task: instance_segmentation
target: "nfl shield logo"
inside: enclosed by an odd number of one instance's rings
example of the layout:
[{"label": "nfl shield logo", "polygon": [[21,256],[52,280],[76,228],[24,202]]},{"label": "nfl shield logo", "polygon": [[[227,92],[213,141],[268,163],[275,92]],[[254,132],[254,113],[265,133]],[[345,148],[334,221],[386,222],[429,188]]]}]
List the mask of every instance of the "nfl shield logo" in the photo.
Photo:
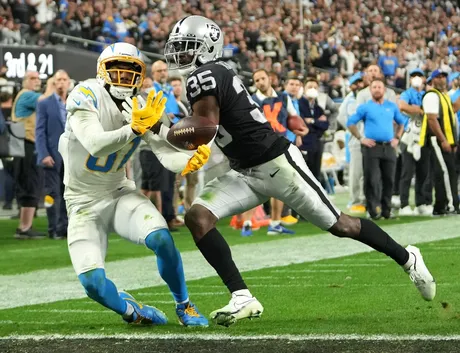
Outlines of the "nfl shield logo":
[{"label": "nfl shield logo", "polygon": [[219,39],[221,35],[221,33],[220,29],[216,26],[212,24],[207,24],[207,26],[209,30],[209,34],[210,38],[213,42],[217,42]]}]

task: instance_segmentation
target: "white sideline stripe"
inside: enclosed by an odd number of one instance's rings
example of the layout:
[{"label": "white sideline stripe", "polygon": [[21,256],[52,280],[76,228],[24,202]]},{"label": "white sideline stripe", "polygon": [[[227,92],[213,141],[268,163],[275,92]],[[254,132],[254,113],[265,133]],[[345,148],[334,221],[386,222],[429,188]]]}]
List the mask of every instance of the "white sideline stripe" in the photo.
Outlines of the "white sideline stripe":
[{"label": "white sideline stripe", "polygon": [[31,252],[38,253],[42,251],[54,249],[59,250],[63,249],[62,248],[58,246],[44,246],[42,247],[35,247],[23,249],[19,248],[20,249],[12,249],[5,251],[8,253],[20,253]]},{"label": "white sideline stripe", "polygon": [[78,334],[68,335],[56,334],[34,335],[13,335],[0,337],[0,340],[33,340],[37,341],[46,340],[92,340],[105,339],[140,340],[149,340],[153,339],[162,340],[175,340],[180,339],[210,341],[224,340],[239,341],[276,340],[297,341],[460,341],[460,335],[387,335],[389,334],[375,335],[341,334],[303,335],[260,335],[252,336],[220,334],[199,334],[195,332],[191,334],[142,334],[136,333],[111,335],[95,334]]},{"label": "white sideline stripe", "polygon": [[[220,291],[212,292],[195,292],[189,291],[190,296],[211,296],[225,294],[229,292]],[[163,293],[153,292],[144,292],[136,294],[136,298],[138,296],[171,296],[171,293],[167,292]],[[219,288],[222,288],[222,286],[219,286]]]},{"label": "white sideline stripe", "polygon": [[[364,263],[352,263],[350,264],[312,264],[311,267],[382,267],[386,265],[382,264]],[[337,269],[335,272],[339,272]]]},{"label": "white sideline stripe", "polygon": [[96,313],[107,314],[105,313],[114,314],[110,311],[106,310],[95,310],[75,309],[57,309],[45,310],[42,309],[38,310],[24,310],[24,312],[31,313]]},{"label": "white sideline stripe", "polygon": [[[370,247],[350,239],[340,239],[325,233],[315,236],[287,238],[260,243],[243,244],[232,246],[232,252],[235,261],[241,271],[248,271],[335,258],[374,251]],[[35,271],[17,275],[6,275],[0,276],[0,309],[4,309],[71,299],[84,298],[85,294],[71,266],[57,269]],[[108,277],[115,282],[120,290],[130,290],[165,285],[156,268],[156,262],[153,256],[108,262],[106,266]],[[387,231],[398,241],[403,244],[431,242],[435,241],[460,237],[457,218],[452,217],[429,221],[424,221],[401,225],[397,224],[382,227]],[[189,251],[181,253],[187,280],[193,280],[216,276],[214,269],[208,264],[199,251]]]},{"label": "white sideline stripe", "polygon": [[297,270],[291,270],[285,269],[287,270],[274,270],[269,272],[274,273],[346,273],[351,272],[346,270],[340,269],[332,270],[334,269],[328,270],[322,270],[318,269],[318,270],[307,269]]}]

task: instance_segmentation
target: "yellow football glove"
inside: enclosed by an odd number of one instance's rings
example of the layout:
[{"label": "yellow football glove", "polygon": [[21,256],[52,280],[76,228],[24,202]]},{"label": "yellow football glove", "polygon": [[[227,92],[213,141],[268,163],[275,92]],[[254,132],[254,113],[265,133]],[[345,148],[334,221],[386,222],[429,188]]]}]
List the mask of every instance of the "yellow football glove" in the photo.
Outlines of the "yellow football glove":
[{"label": "yellow football glove", "polygon": [[197,171],[203,167],[208,161],[210,156],[211,150],[207,145],[200,145],[197,150],[194,154],[189,160],[186,166],[180,175],[184,176],[189,173]]},{"label": "yellow football glove", "polygon": [[139,109],[138,97],[133,97],[132,102],[133,106],[132,113],[131,129],[141,135],[152,128],[160,119],[163,113],[167,99],[163,98],[163,92],[161,91],[156,94],[155,90],[151,90],[148,95],[145,106],[141,109]]}]

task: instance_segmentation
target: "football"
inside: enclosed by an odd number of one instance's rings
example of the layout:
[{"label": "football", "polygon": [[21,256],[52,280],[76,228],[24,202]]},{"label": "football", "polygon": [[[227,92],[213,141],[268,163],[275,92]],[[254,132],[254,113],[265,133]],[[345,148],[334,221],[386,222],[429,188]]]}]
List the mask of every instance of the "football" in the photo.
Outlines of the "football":
[{"label": "football", "polygon": [[182,119],[170,128],[167,137],[169,143],[177,148],[187,150],[196,150],[201,145],[209,143],[214,137],[217,131],[217,125],[209,119],[203,117],[198,120],[194,120],[190,117]]},{"label": "football", "polygon": [[293,116],[289,116],[287,120],[287,126],[289,130],[293,131],[301,129],[302,126],[305,126],[305,124],[302,118],[296,115],[291,115]]}]

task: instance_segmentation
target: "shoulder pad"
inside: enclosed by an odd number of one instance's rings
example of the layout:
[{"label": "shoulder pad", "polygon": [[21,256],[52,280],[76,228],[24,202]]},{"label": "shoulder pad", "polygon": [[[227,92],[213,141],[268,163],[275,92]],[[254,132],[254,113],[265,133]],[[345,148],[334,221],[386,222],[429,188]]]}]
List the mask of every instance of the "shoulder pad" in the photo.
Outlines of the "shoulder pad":
[{"label": "shoulder pad", "polygon": [[88,110],[97,112],[99,104],[99,100],[98,94],[99,92],[98,87],[96,87],[92,84],[85,81],[77,85],[72,91],[68,97],[66,107],[69,112],[72,112],[78,110]]}]

